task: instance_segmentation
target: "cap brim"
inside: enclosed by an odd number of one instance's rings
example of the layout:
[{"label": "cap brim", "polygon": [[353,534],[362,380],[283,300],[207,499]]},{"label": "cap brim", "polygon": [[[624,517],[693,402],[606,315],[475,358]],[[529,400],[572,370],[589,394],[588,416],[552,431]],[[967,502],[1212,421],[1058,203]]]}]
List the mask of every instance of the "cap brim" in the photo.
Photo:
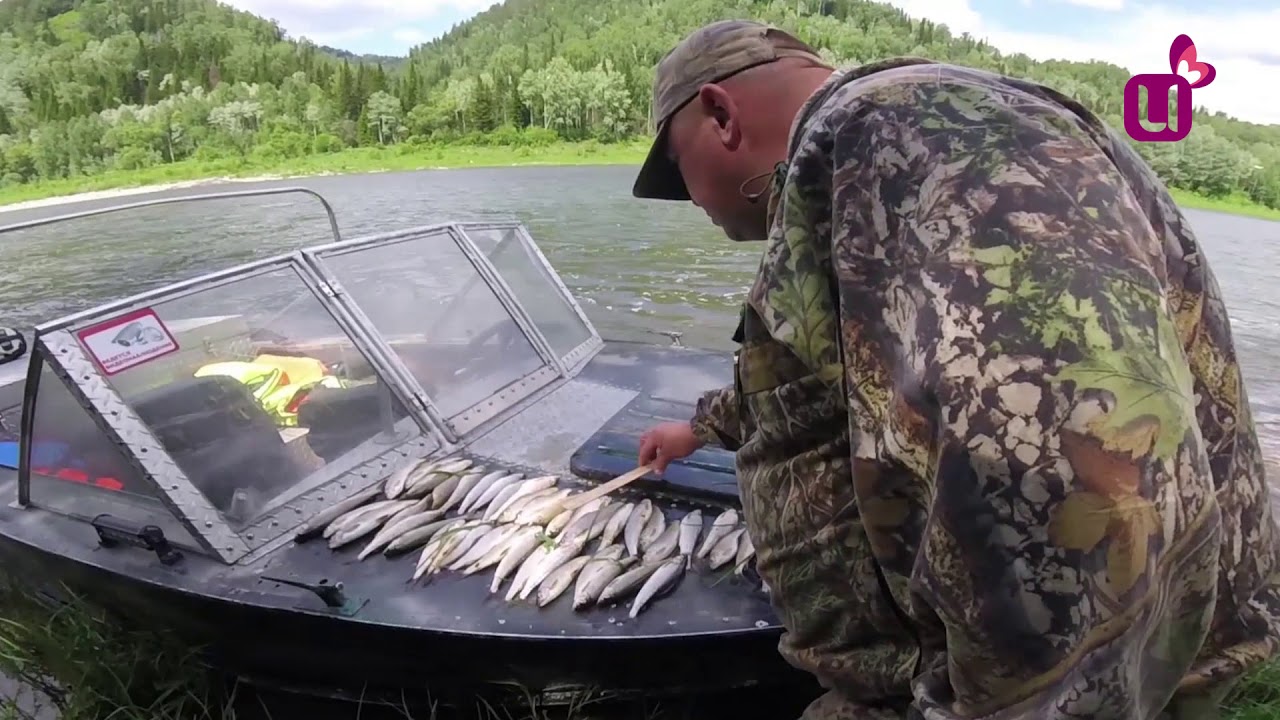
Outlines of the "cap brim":
[{"label": "cap brim", "polygon": [[667,122],[659,128],[647,157],[640,170],[633,186],[633,196],[639,198],[673,200],[691,200],[678,167],[669,158],[666,151],[667,143]]}]

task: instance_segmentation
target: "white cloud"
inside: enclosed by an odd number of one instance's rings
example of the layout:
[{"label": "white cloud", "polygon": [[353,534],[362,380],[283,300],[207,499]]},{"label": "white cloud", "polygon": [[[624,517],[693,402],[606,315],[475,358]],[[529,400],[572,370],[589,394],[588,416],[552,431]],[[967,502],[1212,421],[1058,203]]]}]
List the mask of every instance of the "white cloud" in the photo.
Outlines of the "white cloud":
[{"label": "white cloud", "polygon": [[411,47],[429,39],[433,33],[415,25],[432,25],[441,30],[448,30],[448,17],[470,16],[487,9],[502,0],[222,0],[233,7],[278,21],[292,37],[306,37],[317,43],[354,50],[350,45],[356,43],[379,48],[383,51],[404,54]]},{"label": "white cloud", "polygon": [[1060,0],[1067,4],[1086,8],[1111,11],[1121,11],[1125,6],[1125,0]]},{"label": "white cloud", "polygon": [[392,33],[392,37],[400,44],[414,46],[423,43],[430,39],[425,32],[414,28],[405,28],[397,30]]},{"label": "white cloud", "polygon": [[970,7],[968,0],[890,0],[909,14],[947,24],[954,33],[968,32],[1007,52],[1021,52],[1036,59],[1103,60],[1122,66],[1135,73],[1169,73],[1167,57],[1170,43],[1180,33],[1188,33],[1196,43],[1199,60],[1213,64],[1218,72],[1212,84],[1194,92],[1194,103],[1253,122],[1280,124],[1280,94],[1265,91],[1280,74],[1280,61],[1274,43],[1274,29],[1280,26],[1280,10],[1234,10],[1218,7],[1211,11],[1192,11],[1153,5],[1135,7],[1093,31],[1087,40],[1045,32],[1025,32],[1006,30],[986,20]]},{"label": "white cloud", "polygon": [[472,13],[486,9],[501,0],[279,0],[223,0],[232,6],[267,17],[298,12],[337,12],[347,17],[356,19],[362,16],[372,16],[393,15],[403,21],[426,19],[434,16],[447,9],[452,9]]}]

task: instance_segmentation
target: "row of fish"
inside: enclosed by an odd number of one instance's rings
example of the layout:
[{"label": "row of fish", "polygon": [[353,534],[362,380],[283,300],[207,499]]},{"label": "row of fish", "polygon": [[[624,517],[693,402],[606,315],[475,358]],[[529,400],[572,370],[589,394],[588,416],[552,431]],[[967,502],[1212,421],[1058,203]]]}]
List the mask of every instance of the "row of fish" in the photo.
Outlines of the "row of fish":
[{"label": "row of fish", "polygon": [[554,601],[572,586],[574,610],[622,600],[634,593],[630,614],[633,618],[657,597],[672,590],[695,561],[713,571],[731,564],[739,575],[756,552],[736,509],[720,513],[705,532],[702,510],[693,510],[678,521],[669,522],[660,507],[647,498],[634,502],[604,496],[582,504],[570,503],[580,490],[558,487],[555,475],[525,478],[523,474],[476,464],[469,458],[452,457],[434,461],[415,459],[394,471],[384,483],[324,510],[305,524],[295,536],[301,542],[321,534],[335,550],[369,537],[357,557],[362,560],[379,551],[390,556],[422,547],[413,575],[414,580],[446,570],[467,575],[493,568],[490,593],[498,593],[507,578],[506,601],[533,599],[540,608]]}]

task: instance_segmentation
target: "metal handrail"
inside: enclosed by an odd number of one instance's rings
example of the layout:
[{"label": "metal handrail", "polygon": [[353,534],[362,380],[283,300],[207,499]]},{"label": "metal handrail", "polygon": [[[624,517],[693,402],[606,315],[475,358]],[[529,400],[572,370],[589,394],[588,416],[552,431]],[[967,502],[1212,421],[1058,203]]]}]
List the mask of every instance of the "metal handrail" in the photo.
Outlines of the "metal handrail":
[{"label": "metal handrail", "polygon": [[0,234],[49,225],[61,222],[135,209],[194,201],[300,193],[310,195],[318,200],[325,210],[336,243],[342,240],[335,212],[329,202],[317,192],[300,186],[291,187],[209,193],[165,198],[159,198],[59,215],[0,226]]}]

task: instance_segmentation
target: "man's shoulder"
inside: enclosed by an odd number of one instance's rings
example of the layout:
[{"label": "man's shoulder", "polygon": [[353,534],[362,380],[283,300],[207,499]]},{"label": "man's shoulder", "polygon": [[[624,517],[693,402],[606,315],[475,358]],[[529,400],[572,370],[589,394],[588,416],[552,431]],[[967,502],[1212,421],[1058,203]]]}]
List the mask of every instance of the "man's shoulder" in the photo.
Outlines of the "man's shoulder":
[{"label": "man's shoulder", "polygon": [[[923,98],[930,97],[935,101],[941,97],[961,93],[972,98],[980,95],[1021,96],[1058,106],[1063,110],[1079,113],[1084,108],[1068,108],[1063,103],[1068,100],[1051,89],[1032,81],[985,70],[915,57],[901,57],[839,70],[815,93],[808,120],[800,131],[818,126],[831,117],[837,117],[842,121],[854,110],[873,104],[882,111],[898,104],[917,112],[929,109],[920,105]],[[922,87],[931,88],[929,93],[919,92]]]}]

